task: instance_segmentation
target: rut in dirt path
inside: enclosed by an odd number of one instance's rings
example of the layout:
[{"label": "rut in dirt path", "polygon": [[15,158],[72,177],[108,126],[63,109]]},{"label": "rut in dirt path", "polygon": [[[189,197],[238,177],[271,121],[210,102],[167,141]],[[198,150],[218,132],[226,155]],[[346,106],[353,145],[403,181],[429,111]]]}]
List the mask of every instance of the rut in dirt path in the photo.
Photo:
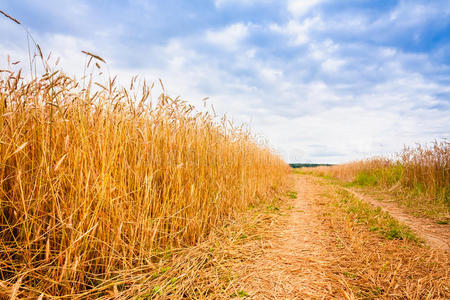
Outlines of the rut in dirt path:
[{"label": "rut in dirt path", "polygon": [[299,294],[305,299],[335,298],[336,292],[333,288],[333,278],[323,272],[325,266],[336,259],[326,249],[331,242],[329,237],[326,233],[326,229],[322,226],[318,217],[318,207],[314,202],[317,197],[317,189],[306,177],[296,179],[296,189],[298,196],[291,209],[291,213],[282,227],[276,231],[276,238],[269,242],[264,254],[250,263],[244,271],[243,280],[247,290],[253,299],[299,299]]},{"label": "rut in dirt path", "polygon": [[262,240],[258,243],[261,252],[253,252],[254,255],[244,259],[236,267],[235,279],[238,284],[235,295],[244,296],[248,299],[416,299],[447,299],[450,292],[446,287],[450,281],[450,265],[448,252],[428,248],[406,240],[395,240],[387,239],[369,230],[367,226],[339,206],[340,200],[338,200],[340,187],[316,177],[294,175],[297,198],[290,203],[292,207],[280,209],[280,213],[271,229],[270,238]]},{"label": "rut in dirt path", "polygon": [[450,250],[450,227],[448,224],[442,225],[437,224],[429,219],[414,216],[405,212],[405,211],[394,202],[380,201],[349,188],[343,188],[357,198],[362,200],[382,209],[384,211],[388,212],[391,216],[409,227],[420,237],[426,241],[427,245],[433,248],[448,251]]}]

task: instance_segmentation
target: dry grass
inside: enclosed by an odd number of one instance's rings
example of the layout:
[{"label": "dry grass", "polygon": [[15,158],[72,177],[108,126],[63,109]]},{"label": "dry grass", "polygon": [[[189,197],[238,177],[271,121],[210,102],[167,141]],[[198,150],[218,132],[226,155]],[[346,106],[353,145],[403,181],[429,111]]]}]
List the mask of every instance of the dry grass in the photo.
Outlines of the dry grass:
[{"label": "dry grass", "polygon": [[[337,186],[335,192],[330,195],[334,199],[329,202],[328,213],[325,217],[325,223],[330,229],[339,253],[334,254],[340,259],[333,265],[334,273],[339,275],[339,281],[348,299],[360,298],[365,299],[446,299],[450,294],[449,286],[450,280],[449,274],[450,264],[448,253],[437,250],[432,250],[410,239],[405,239],[400,236],[396,238],[385,236],[373,231],[372,225],[364,220],[367,211],[352,210],[348,203],[356,200]],[[387,222],[384,226],[391,226]],[[373,207],[373,212],[378,211]]]},{"label": "dry grass", "polygon": [[244,256],[242,262],[233,266],[243,285],[237,285],[238,291],[249,299],[448,299],[450,295],[450,262],[448,252],[428,248],[412,236],[406,227],[396,221],[388,214],[355,197],[340,186],[322,178],[304,175],[295,175],[298,199],[284,202],[278,206],[278,215],[271,221],[272,225],[269,230],[267,223],[261,225],[269,235],[261,241],[260,249],[249,249],[251,254]]},{"label": "dry grass", "polygon": [[[20,72],[3,71],[0,80],[0,288],[5,295],[17,297],[58,296],[98,296],[106,290],[127,289],[150,280],[159,260],[175,249],[182,249],[204,241],[213,228],[235,213],[265,198],[281,186],[288,172],[288,166],[269,149],[256,143],[245,129],[232,127],[225,119],[220,120],[208,113],[198,113],[190,105],[162,94],[154,104],[151,99],[151,87],[134,79],[128,89],[119,87],[113,78],[105,84],[95,82],[91,79],[78,81],[50,68],[38,48],[46,73],[25,81]],[[99,68],[102,59],[88,52],[90,60]],[[180,268],[189,273],[197,270]]]},{"label": "dry grass", "polygon": [[437,200],[446,202],[446,204],[450,204],[450,143],[446,141],[439,142],[434,142],[430,147],[418,145],[417,147],[406,147],[400,155],[400,160],[402,167],[402,174],[400,180],[401,185],[411,189],[415,189],[419,192],[422,192],[428,196],[433,197]]},{"label": "dry grass", "polygon": [[438,142],[436,141],[430,145],[418,145],[414,147],[407,147],[393,159],[381,158],[376,158],[353,162],[346,164],[327,167],[307,168],[306,171],[322,176],[332,177],[361,186],[371,186],[380,188],[398,196],[400,202],[410,207],[415,208],[425,214],[439,219],[448,218],[450,209],[450,143],[446,141]]},{"label": "dry grass", "polygon": [[238,213],[235,217],[226,219],[224,224],[213,229],[205,240],[191,247],[176,249],[166,253],[162,253],[152,267],[151,276],[143,276],[141,272],[123,274],[122,278],[123,282],[133,282],[134,284],[128,286],[124,285],[106,286],[105,293],[101,294],[103,298],[126,299],[134,298],[141,299],[180,299],[184,298],[191,299],[229,299],[244,292],[246,288],[242,287],[242,280],[239,276],[239,270],[248,259],[261,254],[263,250],[261,245],[272,237],[273,229],[280,221],[278,215],[279,211],[272,210],[271,207],[280,207],[289,200],[285,198],[271,197],[242,212]]},{"label": "dry grass", "polygon": [[330,263],[323,268],[322,272],[326,272],[334,281],[333,289],[340,292],[345,299],[447,299],[450,295],[449,285],[450,281],[450,262],[448,253],[440,250],[434,250],[424,246],[419,242],[401,234],[393,236],[374,229],[374,225],[371,219],[377,222],[377,228],[398,228],[398,224],[392,227],[392,220],[377,208],[369,206],[345,191],[338,185],[333,185],[323,179],[310,177],[309,180],[320,185],[320,194],[316,196],[315,201],[321,206],[316,208],[317,217],[321,222],[328,234],[322,239],[327,239],[325,253],[332,253]]}]

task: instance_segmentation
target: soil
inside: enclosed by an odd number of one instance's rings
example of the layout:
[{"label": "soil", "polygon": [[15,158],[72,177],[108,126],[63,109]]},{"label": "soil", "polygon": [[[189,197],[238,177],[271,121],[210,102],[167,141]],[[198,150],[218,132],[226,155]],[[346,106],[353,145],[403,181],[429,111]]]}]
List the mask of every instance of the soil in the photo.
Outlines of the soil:
[{"label": "soil", "polygon": [[243,275],[244,285],[252,299],[298,299],[299,294],[304,299],[324,299],[336,297],[336,293],[333,289],[333,279],[323,270],[336,258],[327,251],[327,246],[331,243],[327,228],[318,222],[319,218],[320,205],[317,201],[318,196],[321,192],[320,186],[316,186],[311,180],[303,176],[295,178],[295,191],[297,191],[297,199],[292,202],[291,212],[281,226],[277,228],[273,239],[269,241],[262,256],[256,258],[247,265]]}]

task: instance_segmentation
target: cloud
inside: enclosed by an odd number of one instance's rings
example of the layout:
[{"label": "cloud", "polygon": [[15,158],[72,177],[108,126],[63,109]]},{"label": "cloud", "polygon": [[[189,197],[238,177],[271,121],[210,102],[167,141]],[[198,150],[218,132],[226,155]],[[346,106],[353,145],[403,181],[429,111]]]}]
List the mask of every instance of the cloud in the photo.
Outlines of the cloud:
[{"label": "cloud", "polygon": [[293,15],[296,17],[300,17],[304,15],[310,11],[314,6],[318,5],[321,1],[319,0],[288,0],[287,5],[288,11]]},{"label": "cloud", "polygon": [[291,20],[286,24],[281,25],[277,24],[271,24],[269,28],[274,32],[285,35],[289,38],[290,45],[296,46],[300,45],[304,45],[310,41],[310,33],[311,29],[316,28],[316,29],[320,27],[322,23],[320,17],[315,17],[313,18],[309,18],[301,22],[295,20]]},{"label": "cloud", "polygon": [[206,32],[206,40],[215,45],[228,50],[236,50],[239,46],[242,41],[248,36],[249,31],[247,26],[241,23],[237,23],[228,26],[220,30],[210,31]]},{"label": "cloud", "polygon": [[387,16],[390,22],[395,22],[397,26],[408,27],[416,27],[434,21],[433,18],[436,17],[441,18],[450,15],[450,7],[446,5],[446,1],[437,1],[431,4],[429,3],[417,2],[401,1]]}]

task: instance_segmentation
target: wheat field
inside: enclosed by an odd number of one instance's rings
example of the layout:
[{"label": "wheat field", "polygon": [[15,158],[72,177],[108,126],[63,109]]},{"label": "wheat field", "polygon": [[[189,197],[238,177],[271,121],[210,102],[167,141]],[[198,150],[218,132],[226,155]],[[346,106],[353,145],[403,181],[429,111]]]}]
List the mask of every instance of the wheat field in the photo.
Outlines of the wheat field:
[{"label": "wheat field", "polygon": [[447,219],[450,211],[450,142],[444,141],[437,141],[427,144],[412,146],[405,146],[403,150],[395,155],[391,158],[383,157],[378,157],[352,162],[345,164],[330,166],[325,166],[314,168],[307,168],[308,171],[321,176],[328,176],[336,178],[362,186],[369,186],[378,187],[382,189],[401,196],[405,201],[408,206],[421,208],[427,210],[432,214],[438,214]]},{"label": "wheat field", "polygon": [[[225,116],[218,116],[212,107],[195,107],[178,97],[170,97],[160,79],[161,90],[153,83],[134,77],[124,86],[117,77],[111,76],[105,59],[88,51],[80,51],[86,56],[82,78],[72,76],[38,45],[25,24],[0,9],[0,15],[23,29],[28,43],[28,60],[12,61],[9,56],[7,66],[0,70],[0,299],[223,299],[238,298],[261,299],[448,299],[450,294],[449,230],[450,216],[450,143],[446,140],[410,147],[391,157],[376,157],[338,165],[325,164],[316,168],[303,168],[317,164],[299,162],[289,165],[265,142],[252,133],[248,126],[233,123]],[[248,24],[238,23],[221,32],[206,29],[204,38],[208,43],[220,41],[220,48],[239,50],[234,44]],[[255,64],[264,77],[276,78],[286,72]],[[252,96],[242,91],[233,101],[253,103]],[[186,67],[179,74],[191,80],[192,73],[201,73]],[[275,128],[284,120],[261,119]],[[297,128],[299,118],[289,118],[289,128]],[[173,58],[170,50],[162,54],[177,63],[185,59]],[[308,136],[297,135],[296,142],[308,143]],[[310,129],[313,118],[300,125]],[[327,150],[334,141],[326,140],[323,146]],[[296,89],[293,98],[306,96]],[[271,79],[271,89],[282,81]],[[208,59],[205,65],[220,69]],[[201,42],[201,36],[196,32],[195,44]],[[315,98],[317,85],[310,90]],[[283,98],[283,92],[270,98]],[[324,137],[330,128],[322,127]],[[319,148],[313,156],[322,157]],[[243,51],[233,58],[241,60]],[[264,96],[260,103],[270,104]],[[254,112],[267,110],[256,106]],[[230,41],[223,36],[233,33]],[[207,80],[196,84],[210,85]],[[251,50],[245,55],[254,57]]]},{"label": "wheat field", "polygon": [[[0,82],[0,258],[1,286],[11,294],[23,297],[94,295],[98,286],[119,284],[123,274],[138,273],[148,277],[154,259],[161,251],[194,245],[205,238],[212,229],[228,216],[259,201],[282,185],[289,170],[288,166],[266,146],[258,144],[249,132],[241,127],[235,127],[224,118],[220,119],[207,112],[200,112],[179,99],[172,99],[164,93],[154,102],[151,97],[151,86],[134,78],[128,88],[121,87],[112,79],[105,83],[93,82],[92,76],[79,80],[69,77],[60,70],[52,70],[42,56],[42,51],[39,55],[44,62],[45,72],[26,80],[21,72],[2,70]],[[90,66],[103,63],[101,58],[87,52]]]}]

